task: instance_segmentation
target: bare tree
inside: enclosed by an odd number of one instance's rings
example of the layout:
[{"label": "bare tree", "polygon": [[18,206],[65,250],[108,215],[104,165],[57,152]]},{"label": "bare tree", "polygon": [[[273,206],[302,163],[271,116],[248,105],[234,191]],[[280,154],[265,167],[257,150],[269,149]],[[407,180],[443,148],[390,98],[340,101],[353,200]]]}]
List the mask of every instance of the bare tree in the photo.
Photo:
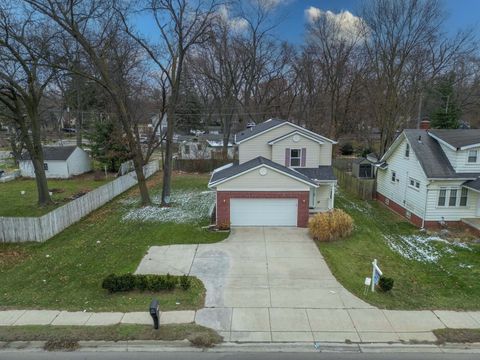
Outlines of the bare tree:
[{"label": "bare tree", "polygon": [[[80,49],[88,61],[89,71],[83,71],[69,63],[63,66],[69,71],[99,83],[109,94],[115,107],[117,117],[122,126],[132,157],[140,191],[142,205],[147,205],[151,203],[145,177],[143,173],[143,166],[146,162],[139,139],[139,133],[135,118],[132,114],[129,104],[129,93],[126,85],[130,84],[132,74],[142,57],[136,46],[124,32],[121,19],[117,10],[109,0],[79,0],[75,1],[47,0],[23,0],[37,12],[52,20],[66,37],[64,43],[71,49]],[[64,56],[68,59],[73,57]]]},{"label": "bare tree", "polygon": [[47,87],[51,82],[55,72],[46,66],[45,59],[49,54],[51,46],[51,34],[47,25],[37,20],[31,12],[24,12],[19,16],[15,8],[9,8],[2,4],[0,8],[0,101],[7,110],[6,114],[19,132],[21,139],[29,154],[34,168],[39,205],[44,206],[51,203],[44,166],[44,159],[41,138],[41,120],[39,112],[40,103]]},{"label": "bare tree", "polygon": [[198,0],[194,1],[182,0],[147,0],[143,10],[152,15],[155,21],[157,33],[157,39],[150,43],[146,41],[132,29],[124,12],[120,10],[127,33],[140,44],[165,76],[169,87],[169,92],[167,102],[167,125],[165,153],[163,168],[164,172],[162,188],[161,205],[168,206],[170,202],[173,150],[173,137],[176,124],[176,114],[179,103],[180,90],[182,85],[182,76],[185,60],[191,49],[198,45],[205,43],[208,39],[212,22],[215,16],[218,5],[218,0]]}]

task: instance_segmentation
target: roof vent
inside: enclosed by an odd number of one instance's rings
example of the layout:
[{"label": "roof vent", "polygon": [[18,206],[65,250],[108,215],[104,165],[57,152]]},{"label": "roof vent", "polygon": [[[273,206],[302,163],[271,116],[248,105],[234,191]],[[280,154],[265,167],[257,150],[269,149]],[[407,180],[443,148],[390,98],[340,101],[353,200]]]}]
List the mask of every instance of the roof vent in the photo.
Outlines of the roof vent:
[{"label": "roof vent", "polygon": [[422,143],[422,137],[423,136],[419,135],[418,140],[419,143]]}]

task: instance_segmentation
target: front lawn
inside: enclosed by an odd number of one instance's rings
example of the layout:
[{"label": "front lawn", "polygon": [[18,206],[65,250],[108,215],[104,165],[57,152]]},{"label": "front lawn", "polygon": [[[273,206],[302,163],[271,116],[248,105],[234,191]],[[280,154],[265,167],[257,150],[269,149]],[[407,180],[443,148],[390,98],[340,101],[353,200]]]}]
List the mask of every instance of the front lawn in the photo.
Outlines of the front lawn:
[{"label": "front lawn", "polygon": [[[336,198],[336,206],[344,210],[352,216],[355,222],[355,230],[347,239],[330,243],[320,243],[319,248],[336,278],[351,292],[368,302],[381,308],[394,309],[431,309],[480,310],[480,246],[473,236],[455,238],[458,234],[445,236],[435,233],[423,233],[379,203],[363,201],[341,191]],[[371,276],[371,262],[375,257],[378,261],[381,269],[386,277],[392,277],[395,282],[393,290],[389,293],[369,292],[364,296],[364,279]]]},{"label": "front lawn", "polygon": [[[29,308],[98,311],[142,311],[147,309],[152,297],[159,297],[161,310],[171,310],[194,309],[203,307],[204,287],[197,279],[190,290],[185,291],[178,289],[173,292],[153,294],[136,292],[109,294],[101,288],[102,279],[111,273],[120,274],[134,271],[150,246],[157,245],[206,243],[216,242],[224,239],[228,234],[210,232],[200,227],[208,224],[208,217],[205,213],[199,218],[169,220],[146,218],[130,219],[126,216],[138,210],[138,188],[135,187],[43,244],[26,244],[20,245],[6,244],[0,245],[0,307],[25,309]],[[173,181],[173,194],[179,193],[202,194],[208,181],[208,176],[200,175],[175,175]],[[161,188],[161,174],[156,174],[148,180],[154,200],[157,201]],[[162,209],[163,214],[176,211],[178,206],[184,206],[184,212],[193,211],[188,204],[178,204],[173,196],[174,205],[169,209]],[[143,210],[146,214],[160,210],[154,206]]]},{"label": "front lawn", "polygon": [[[99,180],[94,180],[93,172],[75,177],[71,179],[48,179],[48,185],[49,189],[52,193],[52,199],[54,203],[50,206],[40,207],[37,204],[37,193],[35,179],[22,179],[22,178],[5,183],[0,183],[0,216],[9,217],[34,217],[41,216],[71,200],[72,196],[81,193],[90,191],[110,181],[111,179],[107,180],[103,179]],[[23,195],[20,192],[25,191]]]}]

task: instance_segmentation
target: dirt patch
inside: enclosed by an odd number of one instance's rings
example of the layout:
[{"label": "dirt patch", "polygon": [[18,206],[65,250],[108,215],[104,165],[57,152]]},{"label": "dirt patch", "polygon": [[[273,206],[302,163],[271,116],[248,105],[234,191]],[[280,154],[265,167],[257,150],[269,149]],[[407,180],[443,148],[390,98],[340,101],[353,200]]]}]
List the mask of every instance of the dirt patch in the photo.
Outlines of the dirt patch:
[{"label": "dirt patch", "polygon": [[438,340],[438,343],[442,344],[445,343],[476,343],[480,342],[480,329],[453,329],[447,328],[445,329],[438,329],[433,331]]},{"label": "dirt patch", "polygon": [[29,255],[23,251],[19,250],[4,250],[0,249],[0,267],[14,265],[21,262],[29,257]]},{"label": "dirt patch", "polygon": [[44,345],[44,350],[49,351],[74,351],[78,349],[79,347],[78,341],[72,340],[64,340],[60,339],[58,340],[48,340]]}]

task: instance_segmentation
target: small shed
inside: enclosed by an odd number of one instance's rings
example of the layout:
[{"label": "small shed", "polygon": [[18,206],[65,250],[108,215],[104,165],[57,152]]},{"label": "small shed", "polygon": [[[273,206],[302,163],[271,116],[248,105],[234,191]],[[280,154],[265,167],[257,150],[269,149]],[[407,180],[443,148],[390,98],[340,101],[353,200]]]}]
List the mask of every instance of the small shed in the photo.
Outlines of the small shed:
[{"label": "small shed", "polygon": [[362,157],[355,159],[352,163],[352,176],[356,177],[357,178],[370,179],[374,178],[374,166],[370,161],[363,157]]},{"label": "small shed", "polygon": [[[81,148],[76,146],[43,146],[44,165],[45,173],[47,178],[68,178],[88,172],[92,170],[91,160],[89,154]],[[19,162],[21,176],[31,178],[35,177],[34,167],[29,154],[26,151]]]}]

